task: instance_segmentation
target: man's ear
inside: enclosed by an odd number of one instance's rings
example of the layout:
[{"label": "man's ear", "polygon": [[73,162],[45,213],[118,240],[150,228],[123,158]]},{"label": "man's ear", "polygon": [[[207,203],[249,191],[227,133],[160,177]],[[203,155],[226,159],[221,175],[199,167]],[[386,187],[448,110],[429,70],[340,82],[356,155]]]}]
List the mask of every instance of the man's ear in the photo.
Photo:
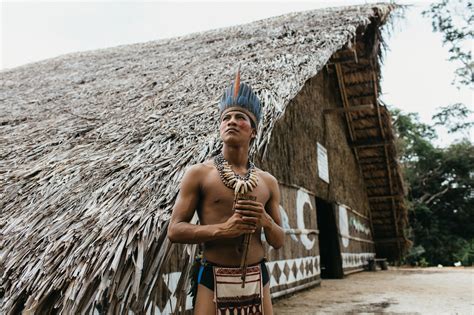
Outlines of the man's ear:
[{"label": "man's ear", "polygon": [[257,135],[257,131],[254,127],[252,130],[251,138],[254,139],[255,139]]}]

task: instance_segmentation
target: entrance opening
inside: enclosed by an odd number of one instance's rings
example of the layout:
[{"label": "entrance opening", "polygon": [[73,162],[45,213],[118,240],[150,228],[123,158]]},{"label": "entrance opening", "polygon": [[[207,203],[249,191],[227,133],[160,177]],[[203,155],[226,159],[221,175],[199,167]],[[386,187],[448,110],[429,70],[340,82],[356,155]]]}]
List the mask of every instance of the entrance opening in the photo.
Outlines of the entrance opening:
[{"label": "entrance opening", "polygon": [[334,208],[331,204],[320,198],[316,198],[317,221],[319,232],[320,265],[321,274],[321,278],[332,279],[338,279],[343,278],[342,260],[341,258],[339,242],[339,236]]}]

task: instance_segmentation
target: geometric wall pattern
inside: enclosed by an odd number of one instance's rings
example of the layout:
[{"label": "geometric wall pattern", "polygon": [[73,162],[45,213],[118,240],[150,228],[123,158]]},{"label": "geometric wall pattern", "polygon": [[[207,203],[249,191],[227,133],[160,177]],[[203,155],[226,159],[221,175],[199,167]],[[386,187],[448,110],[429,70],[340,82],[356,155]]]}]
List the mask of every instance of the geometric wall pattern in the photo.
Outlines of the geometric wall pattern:
[{"label": "geometric wall pattern", "polygon": [[289,284],[315,276],[320,274],[319,260],[319,256],[311,256],[309,257],[305,257],[290,259],[267,262],[267,266],[269,270],[270,278],[270,288],[281,285],[285,284]]},{"label": "geometric wall pattern", "polygon": [[362,267],[368,265],[369,260],[374,258],[375,257],[375,253],[341,253],[343,265],[343,269],[350,268],[358,267]]}]

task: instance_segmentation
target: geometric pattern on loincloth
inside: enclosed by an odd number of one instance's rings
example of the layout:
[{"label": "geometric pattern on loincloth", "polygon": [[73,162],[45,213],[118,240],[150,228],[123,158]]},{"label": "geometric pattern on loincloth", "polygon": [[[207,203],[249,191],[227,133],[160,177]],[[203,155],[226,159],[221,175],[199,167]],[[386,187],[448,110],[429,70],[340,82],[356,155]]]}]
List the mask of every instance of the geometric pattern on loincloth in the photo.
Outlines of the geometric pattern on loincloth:
[{"label": "geometric pattern on loincloth", "polygon": [[242,282],[241,277],[242,273],[240,268],[231,268],[214,266],[214,279],[215,283],[214,296],[216,304],[216,314],[221,315],[249,315],[253,314],[258,315],[263,314],[262,301],[263,295],[263,291],[260,265],[247,267],[245,285],[242,289]]}]

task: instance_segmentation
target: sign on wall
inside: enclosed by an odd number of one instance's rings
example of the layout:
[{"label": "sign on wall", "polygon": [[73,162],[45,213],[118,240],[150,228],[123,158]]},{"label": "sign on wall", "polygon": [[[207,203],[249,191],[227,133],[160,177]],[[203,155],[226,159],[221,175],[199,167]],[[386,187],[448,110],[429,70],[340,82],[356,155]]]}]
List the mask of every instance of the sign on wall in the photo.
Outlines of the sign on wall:
[{"label": "sign on wall", "polygon": [[329,183],[329,171],[328,162],[327,149],[318,142],[317,145],[318,171],[318,175],[321,179],[327,183]]}]

